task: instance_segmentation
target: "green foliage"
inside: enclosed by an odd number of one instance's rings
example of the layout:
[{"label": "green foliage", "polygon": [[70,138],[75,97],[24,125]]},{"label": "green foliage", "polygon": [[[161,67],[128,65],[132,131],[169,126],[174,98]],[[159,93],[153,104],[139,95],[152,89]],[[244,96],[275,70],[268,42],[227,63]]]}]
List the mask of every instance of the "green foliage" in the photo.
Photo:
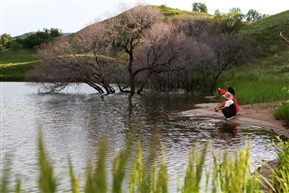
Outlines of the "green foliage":
[{"label": "green foliage", "polygon": [[221,162],[220,167],[218,174],[219,183],[221,191],[225,193],[226,192],[243,192],[245,189],[247,193],[252,192],[259,190],[260,192],[261,188],[261,182],[257,173],[255,176],[251,177],[252,175],[250,169],[250,154],[249,156],[250,148],[248,141],[245,146],[244,150],[239,150],[238,153],[235,153],[235,157],[228,157],[227,153],[225,151],[223,158]]},{"label": "green foliage", "polygon": [[53,166],[51,163],[51,162],[47,156],[46,149],[45,151],[44,143],[42,138],[42,134],[40,132],[38,139],[38,154],[39,152],[38,161],[39,171],[38,184],[39,190],[44,193],[53,193],[57,191],[57,180],[55,176],[54,175],[54,171]]},{"label": "green foliage", "polygon": [[24,47],[29,49],[32,48],[36,48],[40,46],[42,44],[47,44],[53,42],[55,38],[56,38],[62,35],[62,34],[59,29],[55,28],[50,28],[52,29],[43,29],[43,31],[38,31],[34,33],[32,33],[28,36],[24,38],[19,38],[23,40],[21,41],[17,40],[14,40],[20,42],[23,46]]},{"label": "green foliage", "polygon": [[11,164],[12,160],[10,155],[6,155],[4,158],[4,163],[3,168],[1,167],[0,189],[0,193],[9,193],[10,191],[9,183],[10,179]]},{"label": "green foliage", "polygon": [[182,18],[187,18],[194,19],[198,18],[198,19],[202,18],[204,19],[211,18],[213,17],[204,12],[194,12],[181,10],[168,7],[164,5],[160,5],[162,6],[155,6],[159,8],[161,12],[164,16],[165,18],[172,19],[181,17]]},{"label": "green foliage", "polygon": [[199,12],[208,13],[208,10],[206,5],[204,4],[206,3],[199,3],[201,2],[197,3],[195,3],[197,2],[193,3],[192,8],[193,6],[192,11]]},{"label": "green foliage", "polygon": [[15,193],[21,193],[21,179],[17,179],[15,190]]},{"label": "green foliage", "polygon": [[80,188],[79,183],[80,185],[80,179],[78,179],[76,178],[74,173],[73,168],[71,161],[71,160],[70,158],[68,162],[69,166],[70,179],[71,183],[72,193],[80,193]]},{"label": "green foliage", "polygon": [[285,94],[285,92],[281,90],[285,85],[288,85],[289,79],[289,74],[287,70],[287,65],[289,60],[288,51],[279,52],[275,57],[269,57],[262,59],[258,61],[254,64],[249,64],[245,66],[236,67],[229,70],[225,72],[223,76],[219,80],[218,85],[222,88],[227,88],[229,85],[235,89],[237,97],[239,104],[250,104],[266,102],[283,101],[289,99],[289,95]]},{"label": "green foliage", "polygon": [[[106,161],[107,147],[107,143],[106,139],[102,139],[99,144],[98,153],[98,158],[96,164],[95,162],[95,167],[89,163],[88,164],[86,178],[86,182],[85,191],[86,193],[103,192],[103,193],[107,192],[107,186],[106,167]],[[71,184],[75,187],[71,187],[77,192],[79,191],[78,186],[79,182],[78,181],[80,180],[78,180]],[[73,174],[71,172],[70,176],[75,180],[75,178]],[[72,168],[69,170],[72,171]]]},{"label": "green foliage", "polygon": [[274,144],[279,151],[277,152],[280,162],[278,171],[272,168],[271,168],[273,175],[272,180],[272,184],[274,192],[289,192],[289,185],[288,187],[289,181],[289,168],[288,164],[289,160],[289,141],[287,140],[283,140],[278,136],[277,135],[278,142],[274,143]]},{"label": "green foliage", "polygon": [[114,161],[113,176],[113,192],[116,193],[121,193],[122,191],[121,187],[125,176],[125,170],[128,159],[130,154],[133,141],[135,134],[135,129],[133,129],[132,132],[129,133],[129,136],[127,140],[125,149],[121,150],[118,153],[117,151],[116,157]]},{"label": "green foliage", "polygon": [[263,15],[256,10],[252,9],[251,8],[245,16],[247,22],[254,22],[262,18]]},{"label": "green foliage", "polygon": [[[287,102],[282,102],[281,106],[277,107],[279,108],[275,110],[274,115],[277,119],[282,120],[284,120],[286,125],[289,126],[289,101],[285,101]],[[289,93],[286,94],[289,95]]]},{"label": "green foliage", "polygon": [[242,20],[244,16],[241,12],[239,8],[232,8],[229,13],[223,13],[225,14],[220,13],[216,14],[214,18],[217,23],[221,26],[221,29],[222,33],[228,33],[228,34],[237,32],[241,29],[244,24],[244,23]]},{"label": "green foliage", "polygon": [[10,34],[5,33],[1,35],[0,38],[0,43],[1,47],[9,48],[10,43],[12,42],[12,38]]},{"label": "green foliage", "polygon": [[[266,17],[263,18],[257,21],[247,25],[243,26],[242,31],[241,29],[240,34],[251,37],[255,38],[267,53],[275,53],[278,51],[284,51],[282,50],[288,46],[287,42],[282,39],[279,34],[280,30],[284,35],[289,34],[289,28],[285,26],[289,26],[289,11],[286,11],[272,16]],[[278,50],[275,49],[278,48]]]},{"label": "green foliage", "polygon": [[189,156],[188,165],[186,172],[185,180],[184,181],[184,185],[182,189],[182,192],[185,193],[195,192],[199,192],[200,188],[200,184],[202,177],[205,161],[207,146],[208,144],[206,145],[201,154],[200,155],[200,150],[199,143],[196,143],[195,146],[194,150],[190,152]]},{"label": "green foliage", "polygon": [[0,54],[1,58],[0,63],[0,81],[21,81],[25,80],[26,76],[35,66],[40,61],[38,58],[35,50],[27,49],[21,49],[16,52],[12,50],[5,50]]},{"label": "green foliage", "polygon": [[[289,143],[282,141],[278,138],[281,141],[275,145],[281,150],[278,154],[280,161],[280,170],[273,171],[273,181],[268,180],[261,176],[257,171],[253,174],[251,173],[250,158],[250,145],[247,141],[243,150],[236,150],[234,154],[229,155],[227,151],[216,156],[215,151],[211,143],[207,143],[202,151],[197,141],[192,152],[190,151],[186,173],[183,186],[177,191],[184,193],[210,192],[215,193],[220,192],[224,193],[237,192],[244,192],[248,193],[259,192],[263,192],[262,187],[262,179],[266,181],[274,192],[289,192],[287,185],[289,181],[288,169],[289,155]],[[161,143],[161,159],[158,165],[157,156],[150,164],[154,163],[152,170],[147,170],[147,165],[143,163],[142,145],[138,142],[137,156],[133,165],[129,187],[129,193],[139,192],[142,193],[168,193],[168,174],[165,153],[163,145]],[[99,192],[103,193],[108,192],[107,187],[108,185],[106,173],[106,164],[107,142],[104,138],[99,144],[98,153],[98,158],[94,166],[88,161],[84,192],[90,193]],[[38,141],[39,177],[38,184],[39,192],[56,192],[57,180],[54,176],[53,167],[48,158],[45,150],[42,136],[40,133]],[[119,185],[113,187],[110,192],[121,192],[123,178],[126,165],[121,159],[125,159],[121,153],[115,158],[113,173],[113,184],[117,183]],[[4,167],[4,174],[1,180],[1,193],[12,192],[9,188],[9,177],[11,162],[8,159]],[[72,164],[70,159],[68,159],[71,187],[71,192],[76,193],[80,193],[80,178],[76,178],[74,173]],[[210,145],[213,158],[213,162],[211,165],[205,161],[208,151],[206,146]],[[128,146],[133,146],[132,141],[134,134],[130,134],[126,148],[120,152],[127,152]],[[15,187],[15,192],[21,192],[21,179],[17,179]],[[206,172],[205,178],[206,182],[205,188],[201,186],[201,181],[204,173],[208,168],[212,168]],[[154,136],[152,140],[151,147],[155,146],[155,141],[159,136]],[[157,148],[155,148],[152,153],[155,154]]]},{"label": "green foliage", "polygon": [[168,191],[168,183],[167,185],[168,178],[166,162],[165,154],[163,144],[162,146],[162,157],[159,170],[157,183],[156,188],[157,186],[156,191],[156,193],[167,193]]}]

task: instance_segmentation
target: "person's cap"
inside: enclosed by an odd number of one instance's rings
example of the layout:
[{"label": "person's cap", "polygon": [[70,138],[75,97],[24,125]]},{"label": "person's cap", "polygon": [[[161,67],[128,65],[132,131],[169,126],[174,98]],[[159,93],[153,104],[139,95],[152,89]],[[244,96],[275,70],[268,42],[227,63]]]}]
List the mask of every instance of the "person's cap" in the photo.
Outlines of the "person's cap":
[{"label": "person's cap", "polygon": [[222,95],[226,94],[227,91],[223,89],[219,89],[220,94]]},{"label": "person's cap", "polygon": [[227,99],[229,99],[227,100],[233,99],[233,95],[231,93],[227,92],[222,96]]}]

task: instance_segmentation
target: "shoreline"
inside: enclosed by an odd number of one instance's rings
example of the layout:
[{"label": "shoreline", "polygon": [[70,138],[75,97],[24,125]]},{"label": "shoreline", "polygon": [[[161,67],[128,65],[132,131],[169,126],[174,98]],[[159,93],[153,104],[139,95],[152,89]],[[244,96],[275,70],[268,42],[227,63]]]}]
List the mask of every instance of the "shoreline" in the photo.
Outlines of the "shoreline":
[{"label": "shoreline", "polygon": [[[281,139],[285,138],[289,139],[289,129],[285,127],[283,121],[276,119],[273,114],[274,110],[282,103],[280,102],[273,102],[271,103],[264,103],[249,105],[240,105],[241,111],[232,119],[227,121],[234,123],[242,125],[255,126],[261,127],[261,129],[268,130],[280,135]],[[197,104],[194,109],[188,110],[181,113],[184,116],[194,116],[216,118],[216,119],[225,120],[222,111],[215,112],[214,108],[220,103],[203,103],[201,104]],[[279,168],[279,164],[280,162],[278,157],[277,159],[263,162],[267,164],[263,164],[259,167],[257,169],[264,178],[271,181],[272,168],[275,170]],[[266,183],[262,186],[265,192],[270,189],[269,188]]]},{"label": "shoreline", "polygon": [[[270,103],[264,103],[249,105],[240,105],[241,111],[234,118],[228,121],[242,125],[257,126],[267,130],[273,131],[274,132],[282,137],[289,138],[289,130],[284,125],[283,121],[276,119],[273,114],[274,110],[282,103],[280,102],[274,102]],[[221,111],[215,112],[214,109],[219,103],[204,103],[200,104],[196,104],[194,109],[188,110],[181,113],[182,115],[187,116],[192,116],[207,117],[219,119],[224,120],[224,116]]]}]

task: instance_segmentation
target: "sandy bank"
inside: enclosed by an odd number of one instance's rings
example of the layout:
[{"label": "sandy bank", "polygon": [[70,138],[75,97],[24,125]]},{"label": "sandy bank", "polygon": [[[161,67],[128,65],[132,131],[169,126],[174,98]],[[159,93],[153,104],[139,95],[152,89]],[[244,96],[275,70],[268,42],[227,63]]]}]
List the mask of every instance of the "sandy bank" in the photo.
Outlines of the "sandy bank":
[{"label": "sandy bank", "polygon": [[[240,106],[241,110],[239,114],[235,118],[229,121],[242,125],[258,126],[275,132],[288,138],[289,138],[289,129],[285,129],[283,122],[275,119],[273,115],[273,111],[279,106],[279,103],[266,103],[251,105],[246,105]],[[185,116],[191,116],[210,117],[224,120],[224,117],[221,111],[215,112],[214,109],[219,103],[204,103],[202,104],[195,105],[196,109],[194,109],[182,112],[181,114]]]}]

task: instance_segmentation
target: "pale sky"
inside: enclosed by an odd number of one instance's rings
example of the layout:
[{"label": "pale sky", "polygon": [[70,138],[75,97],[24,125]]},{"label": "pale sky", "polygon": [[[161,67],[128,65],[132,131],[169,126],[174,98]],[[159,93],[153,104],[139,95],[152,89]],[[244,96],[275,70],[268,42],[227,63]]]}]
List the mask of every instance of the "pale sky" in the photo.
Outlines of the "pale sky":
[{"label": "pale sky", "polygon": [[143,4],[162,5],[183,10],[191,11],[193,2],[198,2],[205,3],[210,14],[214,14],[215,10],[218,9],[222,12],[228,12],[232,8],[240,8],[245,15],[249,9],[255,9],[260,13],[273,15],[285,11],[289,9],[286,5],[288,0],[205,0],[157,0],[153,1],[149,0],[113,0],[82,0],[84,1],[75,0],[0,0],[0,12],[1,16],[0,21],[0,35],[6,33],[10,34],[13,37],[29,32],[42,30],[45,28],[58,28],[64,33],[71,33],[76,32],[88,25],[115,15],[123,11],[125,7],[132,7],[136,5],[140,2]]}]

